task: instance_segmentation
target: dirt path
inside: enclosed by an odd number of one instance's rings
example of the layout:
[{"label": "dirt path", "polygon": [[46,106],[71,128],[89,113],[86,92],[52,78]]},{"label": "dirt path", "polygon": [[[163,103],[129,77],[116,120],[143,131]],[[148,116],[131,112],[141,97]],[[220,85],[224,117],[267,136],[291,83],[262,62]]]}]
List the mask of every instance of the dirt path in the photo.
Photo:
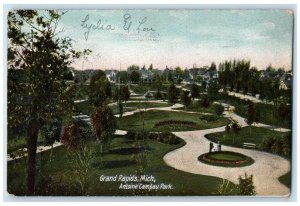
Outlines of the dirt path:
[{"label": "dirt path", "polygon": [[290,170],[290,162],[282,157],[268,153],[249,149],[245,149],[226,146],[222,146],[222,150],[236,152],[244,154],[255,160],[254,164],[244,167],[234,168],[218,167],[205,164],[198,161],[198,157],[202,154],[209,152],[209,140],[204,137],[206,134],[225,131],[225,127],[220,127],[211,129],[186,132],[174,132],[175,135],[183,139],[186,143],[186,145],[180,148],[167,153],[163,158],[167,165],[186,172],[219,177],[229,180],[235,183],[238,183],[238,177],[245,174],[245,173],[254,175],[254,183],[256,191],[258,195],[268,195],[281,196],[289,194],[289,189],[278,181],[278,177],[286,173]]},{"label": "dirt path", "polygon": [[[180,148],[167,153],[163,158],[167,165],[186,172],[219,177],[229,180],[235,183],[238,183],[238,177],[246,172],[254,175],[254,182],[256,189],[257,195],[266,195],[281,196],[289,194],[289,189],[278,181],[278,177],[286,173],[290,170],[290,161],[287,160],[279,156],[264,152],[253,150],[224,146],[223,145],[222,150],[232,151],[244,154],[255,160],[255,163],[249,166],[237,168],[229,168],[213,166],[202,163],[198,161],[198,156],[208,152],[209,146],[209,140],[204,137],[206,134],[220,132],[225,130],[225,127],[219,127],[210,129],[184,132],[174,132],[174,134],[186,141],[186,145]],[[225,117],[235,120],[243,127],[247,126],[244,118],[234,113],[234,112],[227,111],[223,113]],[[195,113],[198,113],[179,110],[172,110],[171,106],[167,107],[155,108],[147,108],[146,111],[151,110],[158,110],[182,112]],[[272,126],[258,123],[254,126],[269,128],[282,132],[291,130],[282,128],[277,128]],[[37,152],[41,152],[51,149],[51,146],[39,146]],[[134,110],[136,111],[125,112],[123,116],[133,115],[133,114],[144,110]],[[121,131],[116,131],[116,134],[122,135],[126,134],[126,131]],[[62,143],[56,143],[53,147],[58,147]],[[14,160],[8,156],[7,161]]]}]

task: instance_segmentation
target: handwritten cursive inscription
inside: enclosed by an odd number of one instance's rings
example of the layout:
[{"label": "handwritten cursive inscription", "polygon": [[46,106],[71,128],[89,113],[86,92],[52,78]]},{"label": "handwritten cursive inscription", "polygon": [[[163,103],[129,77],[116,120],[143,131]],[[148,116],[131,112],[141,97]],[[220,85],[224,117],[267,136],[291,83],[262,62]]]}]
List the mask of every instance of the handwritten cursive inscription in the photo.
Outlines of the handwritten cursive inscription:
[{"label": "handwritten cursive inscription", "polygon": [[89,14],[87,14],[82,22],[81,27],[85,29],[86,31],[84,32],[84,36],[87,41],[89,37],[89,35],[91,30],[97,30],[108,31],[115,30],[115,27],[109,24],[105,25],[106,24],[103,24],[101,19],[98,20],[96,24],[90,23],[88,23],[89,19]]},{"label": "handwritten cursive inscription", "polygon": [[121,23],[122,27],[120,28],[112,24],[104,24],[101,18],[95,23],[93,23],[88,13],[85,17],[81,22],[81,26],[84,30],[84,36],[85,40],[89,40],[89,36],[92,31],[107,31],[107,32],[115,30],[119,30],[120,31],[116,33],[122,34],[122,33],[122,30],[126,32],[123,34],[134,35],[142,35],[143,37],[147,37],[147,39],[154,36],[158,37],[159,35],[154,28],[148,25],[148,18],[144,17],[140,19],[134,19],[130,13],[124,13],[123,18]]}]

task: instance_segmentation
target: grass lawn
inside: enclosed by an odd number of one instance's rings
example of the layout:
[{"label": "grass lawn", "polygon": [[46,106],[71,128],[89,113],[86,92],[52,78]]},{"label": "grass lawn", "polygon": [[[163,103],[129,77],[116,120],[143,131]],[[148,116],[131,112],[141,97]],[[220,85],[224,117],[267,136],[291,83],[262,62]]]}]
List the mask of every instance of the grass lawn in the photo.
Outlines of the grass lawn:
[{"label": "grass lawn", "polygon": [[156,102],[158,103],[154,102],[127,102],[129,103],[124,103],[124,106],[129,107],[135,107],[136,109],[141,108],[139,109],[148,108],[152,108],[167,107],[171,106],[174,104],[170,104],[166,102],[162,103]]},{"label": "grass lawn", "polygon": [[285,185],[289,188],[291,188],[291,172],[289,172],[283,175],[278,178],[281,183]]},{"label": "grass lawn", "polygon": [[[8,142],[7,143],[7,152],[8,154],[13,152],[19,149],[26,148],[27,146],[26,138],[28,138],[24,135],[26,134],[22,135],[21,135],[15,138],[7,138]],[[42,145],[44,144],[42,135],[41,134],[38,136],[38,140],[37,145]]]},{"label": "grass lawn", "polygon": [[[136,93],[137,94],[141,94],[141,95],[145,94],[148,90],[152,91],[156,91],[156,87],[157,87],[155,84],[151,83],[147,84],[134,84],[130,85],[130,89]],[[169,86],[169,84],[164,84],[160,87],[160,91],[167,91]]]},{"label": "grass lawn", "polygon": [[[110,105],[109,107],[112,109],[114,115],[115,114],[119,114],[119,109],[118,105]],[[126,112],[133,111],[137,109],[134,107],[127,107],[123,106],[123,113]]]},{"label": "grass lawn", "polygon": [[[127,103],[123,103],[123,112],[133,111],[140,108],[140,109],[145,108],[151,108],[166,107],[171,106],[173,105],[166,102],[165,103],[147,102],[129,102]],[[84,114],[89,115],[96,109],[87,101],[83,102],[80,102],[75,104],[75,109],[77,113],[81,113]],[[119,109],[117,105],[110,105],[109,107],[112,109],[114,114],[118,114],[119,113]]]},{"label": "grass lawn", "polygon": [[[199,112],[204,113],[215,113],[216,104],[215,106],[215,104],[211,104],[207,107],[202,107],[200,103],[196,102],[193,102],[192,104],[187,107],[187,111]],[[181,109],[177,109],[180,110],[185,110],[185,108],[179,108]]]},{"label": "grass lawn", "polygon": [[282,137],[288,134],[289,133],[274,131],[266,128],[262,128],[253,126],[249,127],[248,125],[248,127],[244,127],[236,134],[232,132],[225,132],[227,131],[217,133],[207,134],[206,137],[210,140],[214,142],[216,142],[220,141],[222,144],[232,146],[239,147],[243,147],[243,143],[246,142],[254,143],[258,149],[261,149],[261,145],[262,141],[264,138],[273,137]]},{"label": "grass lawn", "polygon": [[[291,118],[289,118],[289,115],[284,119],[279,120],[274,117],[274,113],[278,111],[274,110],[276,109],[274,105],[259,103],[254,103],[254,105],[260,112],[260,122],[266,124],[283,127],[286,128],[291,128]],[[248,103],[245,101],[238,99],[240,98],[230,96],[226,96],[221,102],[224,102],[233,105],[235,108],[235,113],[236,113],[241,116],[246,118],[247,116],[248,107]]]},{"label": "grass lawn", "polygon": [[[144,120],[144,127],[145,131],[158,132],[186,131],[195,130],[206,129],[223,126],[229,124],[229,120],[225,118],[221,117],[220,118],[212,115],[204,115],[188,113],[183,112],[167,111],[162,111],[154,110],[152,111],[141,112],[128,116],[124,116],[121,120],[121,129],[133,131],[141,131],[143,128],[143,118]],[[162,122],[166,122],[168,121],[179,121],[183,122],[183,121],[192,123],[189,125],[183,125],[181,126],[177,124],[175,125],[169,124],[171,125],[159,126],[160,127],[154,126]]]},{"label": "grass lawn", "polygon": [[[150,195],[217,195],[217,189],[222,182],[222,178],[192,174],[177,170],[166,165],[163,160],[163,156],[168,152],[186,144],[182,140],[179,144],[173,145],[166,144],[153,140],[146,140],[145,145],[142,150],[136,148],[135,141],[125,137],[119,137],[113,139],[110,150],[102,155],[95,156],[91,165],[88,180],[89,186],[85,195],[107,195],[111,196],[120,195],[138,195],[136,194]],[[50,176],[61,185],[60,190],[56,190],[56,193],[51,195],[81,195],[78,192],[77,176],[71,171],[69,166],[71,163],[69,160],[68,153],[65,147],[62,146],[54,149],[53,154],[53,160],[49,162],[50,151],[46,151],[38,154],[38,181],[40,181],[42,176]],[[156,180],[155,184],[172,184],[173,189],[169,190],[136,191],[130,190],[122,190],[118,189],[120,182],[100,182],[98,178],[102,175],[133,175],[140,169],[140,165],[133,159],[137,155],[143,155],[145,161],[144,173],[153,175]],[[8,162],[8,175],[7,180],[9,194],[23,195],[25,190],[25,184],[26,172],[25,159]],[[237,194],[237,190],[233,190],[231,194],[233,195]],[[41,188],[45,188],[47,184],[43,183]],[[67,187],[67,193],[63,188]],[[231,182],[229,186],[234,186]],[[89,144],[95,144],[95,142]]]},{"label": "grass lawn", "polygon": [[75,109],[76,113],[80,113],[84,114],[89,115],[93,112],[94,112],[94,108],[95,110],[94,106],[91,105],[89,101],[85,101],[83,102],[75,103],[74,106],[75,104]]}]

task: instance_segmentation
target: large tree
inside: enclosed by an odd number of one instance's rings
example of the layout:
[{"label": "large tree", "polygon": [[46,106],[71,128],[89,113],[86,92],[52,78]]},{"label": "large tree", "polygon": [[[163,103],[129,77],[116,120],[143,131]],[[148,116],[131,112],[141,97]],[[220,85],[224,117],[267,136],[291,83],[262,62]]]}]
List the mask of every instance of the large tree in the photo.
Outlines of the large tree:
[{"label": "large tree", "polygon": [[173,84],[171,84],[168,89],[168,99],[169,103],[176,103],[178,98],[179,92],[175,85]]},{"label": "large tree", "polygon": [[199,96],[200,90],[198,86],[198,84],[197,86],[194,82],[191,86],[191,98],[193,98],[193,99]]},{"label": "large tree", "polygon": [[97,140],[99,140],[101,144],[101,154],[102,152],[102,145],[105,144],[109,143],[115,131],[116,127],[116,119],[112,111],[109,107],[104,105],[105,106],[99,107],[98,107],[92,115],[91,117],[93,128],[95,132]]},{"label": "large tree", "polygon": [[89,99],[92,104],[96,107],[101,106],[105,103],[108,98],[112,96],[111,85],[105,74],[102,70],[97,70],[92,76],[90,80],[90,86]]},{"label": "large tree", "polygon": [[181,101],[185,106],[186,110],[187,108],[190,104],[191,103],[191,99],[189,91],[183,90],[181,94]]},{"label": "large tree", "polygon": [[[34,194],[36,174],[36,161],[37,139],[42,127],[57,118],[69,114],[72,107],[73,99],[70,98],[73,90],[70,85],[67,85],[64,79],[64,74],[68,69],[74,58],[78,57],[83,53],[75,52],[72,48],[72,43],[71,39],[61,37],[60,31],[57,31],[59,21],[65,12],[63,11],[54,11],[50,10],[41,12],[34,10],[16,10],[8,13],[8,69],[22,70],[23,76],[22,82],[10,79],[8,81],[8,129],[13,129],[21,124],[26,128],[28,157],[27,164],[27,187],[29,196]],[[90,52],[87,49],[85,53]]]}]

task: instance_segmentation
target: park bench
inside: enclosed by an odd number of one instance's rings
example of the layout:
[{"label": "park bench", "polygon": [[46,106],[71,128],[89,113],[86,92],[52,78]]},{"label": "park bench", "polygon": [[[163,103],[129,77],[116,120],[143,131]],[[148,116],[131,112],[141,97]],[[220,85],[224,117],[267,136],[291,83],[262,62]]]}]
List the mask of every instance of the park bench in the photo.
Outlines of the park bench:
[{"label": "park bench", "polygon": [[255,149],[256,148],[256,144],[244,142],[243,144],[243,148],[254,148]]}]

